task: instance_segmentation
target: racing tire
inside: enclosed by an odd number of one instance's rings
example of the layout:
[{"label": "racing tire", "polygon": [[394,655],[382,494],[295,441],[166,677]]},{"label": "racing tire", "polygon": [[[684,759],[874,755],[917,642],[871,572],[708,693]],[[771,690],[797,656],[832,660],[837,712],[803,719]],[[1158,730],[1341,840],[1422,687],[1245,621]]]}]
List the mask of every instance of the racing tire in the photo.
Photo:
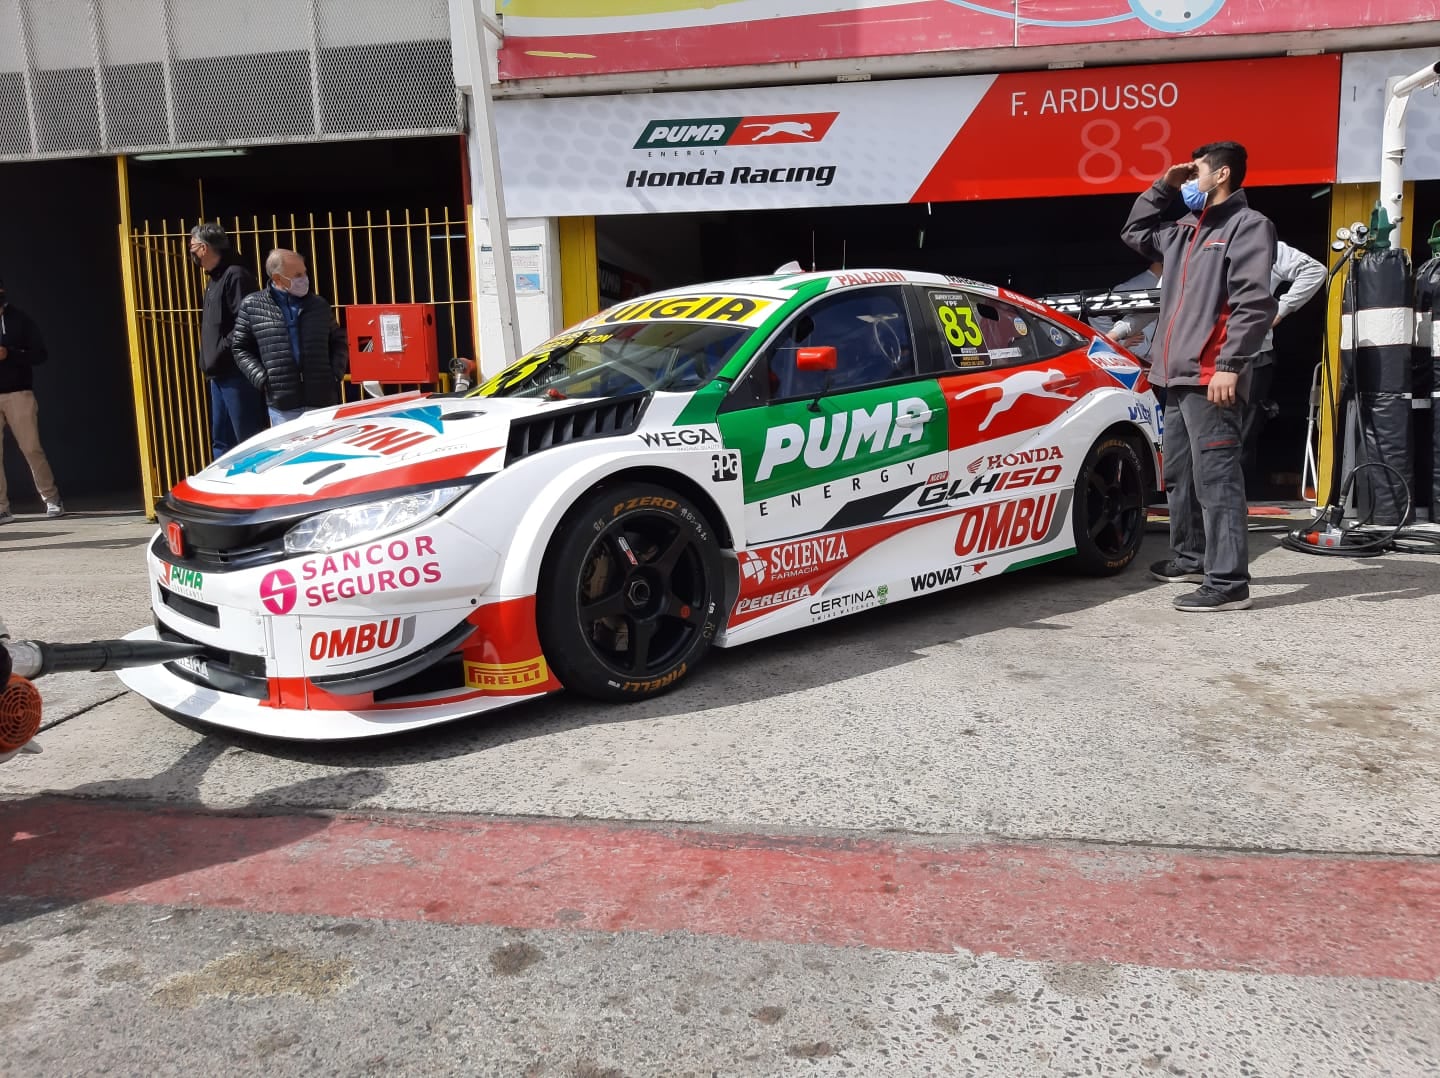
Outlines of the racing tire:
[{"label": "racing tire", "polygon": [[1144,537],[1146,520],[1145,485],[1146,470],[1134,442],[1122,436],[1108,435],[1099,440],[1087,454],[1076,480],[1073,515],[1073,533],[1076,551],[1072,566],[1086,575],[1105,576],[1120,573],[1135,560]]},{"label": "racing tire", "polygon": [[708,649],[722,618],[724,583],[723,562],[712,523],[690,498],[660,484],[634,481],[596,489],[578,501],[555,534],[544,560],[536,608],[539,637],[546,660],[564,688],[584,696],[605,701],[632,701],[651,697],[674,687],[694,670]]}]

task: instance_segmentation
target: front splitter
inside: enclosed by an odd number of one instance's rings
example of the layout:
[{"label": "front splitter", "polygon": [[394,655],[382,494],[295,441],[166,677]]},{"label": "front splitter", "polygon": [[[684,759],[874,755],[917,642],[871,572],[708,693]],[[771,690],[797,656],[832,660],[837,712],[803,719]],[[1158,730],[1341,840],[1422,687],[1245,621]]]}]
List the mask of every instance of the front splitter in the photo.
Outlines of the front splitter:
[{"label": "front splitter", "polygon": [[[123,684],[156,707],[202,723],[272,738],[299,741],[349,740],[378,737],[454,721],[536,699],[537,695],[515,696],[488,695],[441,703],[390,704],[383,708],[360,711],[277,708],[256,700],[221,692],[185,680],[162,665],[131,668],[116,672]],[[133,641],[153,641],[158,639],[153,628],[143,628],[124,637]]]}]

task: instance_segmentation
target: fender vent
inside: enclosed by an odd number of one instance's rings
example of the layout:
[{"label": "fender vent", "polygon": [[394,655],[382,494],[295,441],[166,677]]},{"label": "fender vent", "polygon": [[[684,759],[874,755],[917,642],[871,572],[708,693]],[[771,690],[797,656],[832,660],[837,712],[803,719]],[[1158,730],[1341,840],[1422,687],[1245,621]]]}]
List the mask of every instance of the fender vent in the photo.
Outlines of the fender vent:
[{"label": "fender vent", "polygon": [[636,430],[640,419],[652,395],[648,393],[581,403],[575,407],[546,412],[538,416],[514,422],[511,427],[507,450],[506,465],[549,448],[579,441],[630,434]]}]

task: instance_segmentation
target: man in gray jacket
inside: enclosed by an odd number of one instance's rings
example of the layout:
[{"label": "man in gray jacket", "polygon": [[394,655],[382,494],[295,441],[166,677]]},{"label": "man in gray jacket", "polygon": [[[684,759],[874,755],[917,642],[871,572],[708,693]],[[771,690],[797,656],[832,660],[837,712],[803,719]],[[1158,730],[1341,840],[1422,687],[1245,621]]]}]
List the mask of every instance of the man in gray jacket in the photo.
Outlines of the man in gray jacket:
[{"label": "man in gray jacket", "polygon": [[[1246,149],[1235,142],[1214,142],[1194,150],[1191,162],[1176,165],[1137,199],[1121,236],[1141,256],[1164,263],[1159,315],[1151,356],[1150,381],[1166,388],[1164,467],[1170,519],[1171,558],[1151,565],[1150,575],[1165,582],[1199,582],[1200,588],[1173,600],[1177,610],[1202,613],[1250,607],[1247,514],[1241,455],[1242,406],[1250,387],[1250,362],[1261,349],[1279,308],[1270,286],[1277,242],[1273,223],[1250,207],[1242,189],[1247,163]],[[1191,211],[1173,222],[1164,219],[1178,196]]]}]

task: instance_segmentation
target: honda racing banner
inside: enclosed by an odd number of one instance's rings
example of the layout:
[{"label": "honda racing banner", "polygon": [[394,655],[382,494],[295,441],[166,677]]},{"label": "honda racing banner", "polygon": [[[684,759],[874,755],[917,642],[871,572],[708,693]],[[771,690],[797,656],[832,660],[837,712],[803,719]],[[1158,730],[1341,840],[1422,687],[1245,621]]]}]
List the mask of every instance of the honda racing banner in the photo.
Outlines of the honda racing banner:
[{"label": "honda racing banner", "polygon": [[1307,0],[1303,3],[1278,3],[1274,0],[775,0],[497,0],[506,33],[499,60],[500,79],[543,78],[924,54],[964,50],[1091,45],[1197,37],[1240,36],[1428,23],[1440,17],[1440,0]]},{"label": "honda racing banner", "polygon": [[1203,143],[1232,138],[1250,147],[1248,186],[1334,182],[1341,58],[1314,56],[715,91],[499,101],[496,107],[508,211],[514,218],[787,208],[1138,192]]}]

